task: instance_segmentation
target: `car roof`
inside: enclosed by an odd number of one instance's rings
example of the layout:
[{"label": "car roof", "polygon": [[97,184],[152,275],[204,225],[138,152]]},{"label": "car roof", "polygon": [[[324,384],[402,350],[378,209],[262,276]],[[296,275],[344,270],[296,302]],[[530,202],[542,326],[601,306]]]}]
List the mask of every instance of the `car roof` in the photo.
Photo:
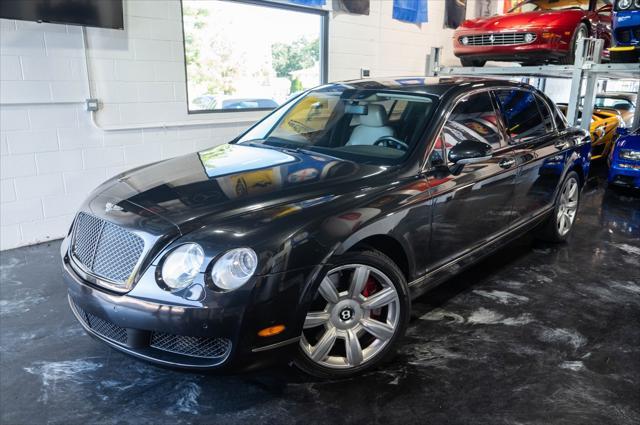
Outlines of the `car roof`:
[{"label": "car roof", "polygon": [[393,77],[374,79],[364,79],[350,80],[332,83],[323,87],[340,86],[346,86],[353,89],[360,90],[379,90],[405,92],[435,96],[441,98],[445,96],[458,94],[456,92],[464,92],[469,90],[469,88],[505,86],[524,88],[535,90],[532,86],[525,84],[501,79],[469,77],[437,77],[409,76],[407,77]]}]

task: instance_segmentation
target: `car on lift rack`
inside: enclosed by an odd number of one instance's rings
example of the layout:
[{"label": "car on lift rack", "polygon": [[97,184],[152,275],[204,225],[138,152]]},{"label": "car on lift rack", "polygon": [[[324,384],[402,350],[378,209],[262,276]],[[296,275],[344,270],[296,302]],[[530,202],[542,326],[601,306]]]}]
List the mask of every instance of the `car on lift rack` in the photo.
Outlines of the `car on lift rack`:
[{"label": "car on lift rack", "polygon": [[610,54],[612,62],[638,62],[640,59],[640,0],[616,0],[613,15],[613,38],[615,46],[610,49]]},{"label": "car on lift rack", "polygon": [[506,14],[467,20],[454,32],[453,40],[454,54],[459,57],[463,66],[483,66],[488,61],[502,61],[519,62],[525,65],[536,65],[551,62],[566,64],[573,64],[578,46],[582,39],[587,37],[602,38],[605,43],[605,50],[609,47],[611,39],[611,21],[612,7],[609,0],[525,0],[509,10]]},{"label": "car on lift rack", "polygon": [[[616,109],[610,108],[594,108],[592,115],[590,126],[590,133],[592,141],[592,146],[591,159],[596,160],[607,157],[612,148],[614,143],[617,138],[617,129],[626,127],[624,121],[621,115]],[[567,110],[567,104],[558,103],[558,107],[566,116]],[[579,123],[582,119],[582,110],[577,110]]]},{"label": "car on lift rack", "polygon": [[612,108],[618,111],[622,117],[626,127],[631,127],[634,119],[636,109],[637,95],[633,93],[623,92],[605,92],[597,94],[594,106],[600,108]]},{"label": "car on lift rack", "polygon": [[87,333],[118,350],[161,365],[197,370],[247,368],[275,359],[292,359],[302,370],[320,377],[347,377],[375,367],[392,354],[408,324],[412,300],[531,229],[547,241],[566,241],[576,219],[582,188],[589,171],[590,138],[586,131],[571,127],[545,94],[528,85],[490,79],[417,79],[347,81],[321,86],[290,100],[230,143],[127,171],[98,186],[81,207],[60,249],[70,308]]}]

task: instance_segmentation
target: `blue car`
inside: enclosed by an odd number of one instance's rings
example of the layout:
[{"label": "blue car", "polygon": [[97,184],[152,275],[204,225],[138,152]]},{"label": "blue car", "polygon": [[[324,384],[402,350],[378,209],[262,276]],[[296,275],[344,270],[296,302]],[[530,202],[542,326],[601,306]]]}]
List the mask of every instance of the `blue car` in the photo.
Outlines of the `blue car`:
[{"label": "blue car", "polygon": [[609,157],[609,169],[608,180],[609,184],[640,189],[640,128],[630,133],[627,129],[617,129],[620,136],[613,148]]},{"label": "blue car", "polygon": [[612,23],[614,46],[609,49],[610,53],[610,57],[613,62],[637,62],[640,57],[640,0],[616,0],[614,8]]}]

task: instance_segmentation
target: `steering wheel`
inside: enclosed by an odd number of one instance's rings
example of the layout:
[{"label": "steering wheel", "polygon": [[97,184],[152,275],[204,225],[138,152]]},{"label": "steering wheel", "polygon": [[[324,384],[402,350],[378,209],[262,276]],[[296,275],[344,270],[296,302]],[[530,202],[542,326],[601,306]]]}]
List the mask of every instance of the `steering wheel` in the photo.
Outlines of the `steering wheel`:
[{"label": "steering wheel", "polygon": [[407,151],[409,148],[408,144],[400,140],[399,140],[392,136],[382,136],[374,142],[374,145],[379,146],[383,146],[400,150]]}]

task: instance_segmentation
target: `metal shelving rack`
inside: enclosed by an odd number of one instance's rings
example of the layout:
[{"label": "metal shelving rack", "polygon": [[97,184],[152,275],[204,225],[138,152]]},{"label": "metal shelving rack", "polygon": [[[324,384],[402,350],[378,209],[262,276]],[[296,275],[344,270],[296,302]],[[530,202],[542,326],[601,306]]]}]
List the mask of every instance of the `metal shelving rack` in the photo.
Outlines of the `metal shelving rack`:
[{"label": "metal shelving rack", "polygon": [[[593,110],[593,106],[595,102],[597,84],[599,80],[619,79],[640,79],[640,64],[634,63],[601,63],[604,40],[588,38],[577,48],[575,65],[512,66],[498,67],[447,67],[440,64],[442,47],[433,47],[429,57],[427,75],[432,76],[468,76],[511,77],[564,78],[570,80],[571,86],[567,115],[567,120],[575,126],[579,121],[577,112],[581,105],[580,99],[584,92],[584,100],[582,110],[583,116],[591,117]],[[640,111],[635,114],[633,129],[640,125]],[[589,132],[590,120],[582,120],[580,126]],[[640,101],[640,87],[637,94]]]}]

